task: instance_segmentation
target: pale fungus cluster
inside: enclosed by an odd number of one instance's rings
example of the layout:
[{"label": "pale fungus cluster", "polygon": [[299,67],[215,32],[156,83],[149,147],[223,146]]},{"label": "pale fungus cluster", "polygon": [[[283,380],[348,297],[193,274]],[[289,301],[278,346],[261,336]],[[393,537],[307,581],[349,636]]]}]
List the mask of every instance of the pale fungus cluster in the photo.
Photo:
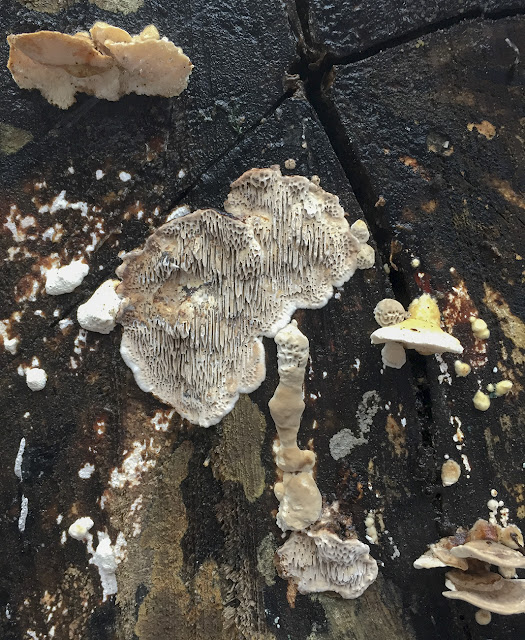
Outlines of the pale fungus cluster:
[{"label": "pale fungus cluster", "polygon": [[464,351],[458,340],[441,329],[441,322],[439,309],[435,300],[429,294],[424,294],[411,302],[407,312],[398,301],[391,299],[380,300],[374,311],[375,320],[382,326],[371,334],[371,343],[376,344],[384,344],[381,354],[385,366],[396,368],[401,368],[406,362],[406,349],[413,349],[422,355],[439,354],[446,352],[460,354]]},{"label": "pale fungus cluster", "polygon": [[192,65],[188,57],[167,38],[161,38],[156,28],[152,25],[147,26],[139,35],[132,36],[124,30],[102,22],[96,22],[89,32],[81,32],[71,35],[58,32],[44,31],[7,36],[10,52],[8,67],[17,85],[25,89],[38,89],[49,102],[63,109],[70,107],[75,101],[75,93],[82,92],[114,102],[129,93],[170,97],[177,96],[186,88]]},{"label": "pale fungus cluster", "polygon": [[[450,569],[445,575],[445,585],[449,591],[442,592],[446,598],[462,600],[479,608],[475,618],[481,625],[490,622],[491,613],[505,615],[525,613],[525,580],[516,579],[516,569],[525,568],[524,541],[520,529],[514,525],[503,527],[479,519],[470,530],[459,529],[454,536],[443,538],[438,542],[429,546],[429,550],[414,562],[414,567],[418,569],[449,567]],[[496,567],[498,571],[493,571],[491,567]]]}]

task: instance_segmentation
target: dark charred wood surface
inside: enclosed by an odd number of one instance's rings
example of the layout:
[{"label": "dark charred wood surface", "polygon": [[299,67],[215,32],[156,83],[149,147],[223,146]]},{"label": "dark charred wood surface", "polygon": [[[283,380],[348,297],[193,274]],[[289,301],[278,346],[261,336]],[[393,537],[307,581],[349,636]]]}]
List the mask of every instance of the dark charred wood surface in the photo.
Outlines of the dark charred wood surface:
[{"label": "dark charred wood surface", "polygon": [[[4,639],[145,640],[169,639],[416,640],[521,639],[525,633],[525,618],[494,616],[489,628],[476,625],[473,607],[443,598],[443,570],[415,571],[411,565],[430,543],[488,514],[487,503],[494,489],[519,527],[525,516],[523,374],[525,362],[524,286],[525,128],[523,67],[507,39],[525,53],[525,7],[520,2],[458,3],[413,3],[289,2],[150,2],[132,13],[107,12],[88,2],[5,1],[0,8],[4,34],[47,29],[75,32],[101,19],[136,33],[152,22],[189,55],[195,66],[187,91],[173,100],[128,95],[115,104],[80,95],[68,112],[50,106],[38,93],[19,90],[6,68],[7,44],[0,42],[0,259],[0,320],[9,320],[20,345],[15,356],[0,348],[1,480],[0,638]],[[380,564],[380,577],[359,600],[347,601],[328,595],[292,597],[274,569],[273,555],[283,538],[275,523],[273,441],[276,433],[267,406],[278,382],[274,343],[266,339],[267,375],[264,384],[216,427],[203,429],[189,425],[152,396],[141,392],[119,354],[120,328],[108,335],[80,334],[75,311],[120,263],[119,252],[137,248],[177,205],[221,207],[232,181],[249,168],[279,164],[285,173],[320,176],[322,188],[338,195],[351,220],[365,217],[377,249],[376,269],[358,272],[323,309],[296,312],[300,328],[310,339],[311,359],[305,383],[306,408],[299,439],[304,447],[311,440],[317,455],[317,480],[326,503],[339,502],[341,512],[351,516],[362,541],[366,514],[374,509],[385,524],[370,551]],[[381,371],[380,348],[370,346],[374,304],[387,295],[406,303],[424,291],[434,295],[474,369],[468,378],[455,378],[452,355],[438,360],[411,354],[404,369]],[[128,554],[117,570],[118,594],[103,601],[99,575],[83,544],[62,534],[79,516],[91,516],[95,530],[126,537]],[[77,254],[89,258],[90,274],[72,294],[47,297],[41,272],[54,253],[66,264]],[[471,403],[476,390],[503,378],[513,380],[514,390],[481,414]],[[45,391],[31,392],[17,370],[37,357],[49,376]],[[344,428],[365,440],[337,461],[331,456],[329,440]],[[120,489],[109,481],[138,446],[143,463]],[[453,487],[441,487],[440,472],[445,454],[462,464],[462,478]],[[488,323],[492,336],[484,343],[474,342],[467,316],[476,311]],[[81,207],[38,212],[64,191],[68,203],[87,203],[92,219],[81,216]],[[21,437],[26,439],[21,482],[13,472]],[[22,496],[29,502],[25,531],[18,528]],[[62,235],[54,241],[42,239],[45,230],[59,222]],[[372,419],[369,433],[359,419],[365,407]],[[96,469],[84,480],[77,473],[88,462]],[[288,158],[297,162],[293,172],[283,168]],[[25,229],[20,221],[29,215],[35,219]],[[246,452],[241,463],[230,450]],[[126,183],[118,177],[123,170],[132,176]],[[464,443],[454,440],[460,426]]]}]

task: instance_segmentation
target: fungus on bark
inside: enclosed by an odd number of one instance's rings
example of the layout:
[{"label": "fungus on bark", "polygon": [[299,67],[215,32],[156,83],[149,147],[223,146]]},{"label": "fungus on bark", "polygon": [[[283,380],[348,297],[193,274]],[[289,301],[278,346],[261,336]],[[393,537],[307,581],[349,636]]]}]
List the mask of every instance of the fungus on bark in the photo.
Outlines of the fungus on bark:
[{"label": "fungus on bark", "polygon": [[277,551],[278,562],[277,569],[282,578],[293,580],[297,585],[298,592],[303,594],[329,591],[337,593],[345,599],[351,599],[359,597],[377,577],[378,569],[376,561],[369,554],[369,546],[358,540],[354,530],[347,531],[344,538],[332,531],[331,523],[323,519],[306,532],[293,532],[288,539]]},{"label": "fungus on bark", "polygon": [[161,38],[156,28],[151,24],[138,35],[132,36],[125,31],[102,22],[96,22],[89,32],[81,32],[71,35],[48,31],[11,35],[7,37],[10,48],[8,67],[17,85],[25,89],[38,89],[49,102],[63,109],[70,107],[75,101],[75,93],[81,92],[112,101],[130,93],[171,97],[179,95],[186,87],[192,68],[191,62],[181,49],[165,38]]},{"label": "fungus on bark", "polygon": [[275,423],[279,437],[279,444],[275,450],[277,467],[284,472],[283,480],[275,485],[274,492],[280,503],[277,519],[277,524],[283,531],[304,529],[318,520],[321,514],[322,502],[321,495],[313,478],[313,467],[315,463],[315,453],[305,450],[300,450],[297,444],[297,436],[300,426],[301,418],[305,405],[303,399],[303,385],[305,369],[309,354],[308,340],[297,327],[297,322],[293,319],[289,324],[278,332],[275,337],[277,348],[279,383],[276,390],[269,403],[270,412]]},{"label": "fungus on bark", "polygon": [[215,424],[233,408],[239,394],[254,391],[266,376],[262,336],[272,337],[287,324],[296,308],[319,308],[327,303],[335,286],[342,286],[357,269],[357,256],[363,245],[351,232],[337,197],[326,192],[313,182],[302,176],[282,176],[278,166],[265,169],[251,169],[233,183],[223,211],[203,209],[170,220],[151,235],[143,248],[127,254],[117,272],[122,281],[116,291],[123,300],[117,319],[124,327],[120,353],[133,372],[140,389],[153,393],[190,421],[206,427]]},{"label": "fungus on bark", "polygon": [[[376,344],[384,344],[382,352],[383,363],[387,366],[401,368],[406,360],[405,349],[414,349],[423,355],[440,354],[444,352],[449,352],[459,354],[463,352],[463,348],[457,339],[441,329],[439,308],[435,300],[429,294],[423,294],[422,296],[413,300],[408,309],[408,318],[396,324],[383,326],[371,334],[371,343]],[[381,308],[376,316],[381,320]]]},{"label": "fungus on bark", "polygon": [[[507,615],[525,612],[525,580],[514,579],[516,568],[525,568],[525,557],[523,553],[523,535],[517,526],[511,525],[504,527],[479,519],[469,531],[461,529],[453,536],[441,539],[438,543],[430,546],[429,550],[414,562],[414,568],[430,568],[444,566],[456,567],[445,575],[445,585],[449,590],[442,593],[446,598],[463,600],[479,608],[475,618],[481,625],[490,623],[490,613]],[[497,566],[499,573],[490,570],[490,566]],[[442,554],[443,549],[447,555]]]}]

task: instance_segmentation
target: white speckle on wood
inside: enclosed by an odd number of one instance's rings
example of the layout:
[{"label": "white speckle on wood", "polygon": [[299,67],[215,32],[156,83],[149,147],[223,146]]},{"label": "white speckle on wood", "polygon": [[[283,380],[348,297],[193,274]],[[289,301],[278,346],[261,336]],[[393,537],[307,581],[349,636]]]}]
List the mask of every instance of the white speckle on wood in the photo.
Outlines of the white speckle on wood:
[{"label": "white speckle on wood", "polygon": [[18,528],[20,532],[25,532],[26,521],[28,513],[28,498],[22,495],[21,501],[20,512],[18,522]]},{"label": "white speckle on wood", "polygon": [[21,482],[22,479],[22,464],[24,451],[25,449],[26,441],[23,436],[20,441],[18,452],[15,459],[14,468],[14,472]]},{"label": "white speckle on wood", "polygon": [[93,473],[95,469],[94,465],[90,463],[85,463],[83,467],[82,466],[78,472],[78,476],[82,479],[89,479]]}]

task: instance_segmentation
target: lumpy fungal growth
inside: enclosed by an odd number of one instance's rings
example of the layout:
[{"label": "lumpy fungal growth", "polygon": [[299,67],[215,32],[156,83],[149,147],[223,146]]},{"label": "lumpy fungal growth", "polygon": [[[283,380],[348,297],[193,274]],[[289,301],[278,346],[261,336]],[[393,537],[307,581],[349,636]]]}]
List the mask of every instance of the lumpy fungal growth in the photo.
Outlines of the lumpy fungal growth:
[{"label": "lumpy fungal growth", "polygon": [[296,583],[298,592],[303,594],[329,591],[334,592],[347,600],[359,597],[377,577],[378,569],[376,561],[369,555],[370,547],[358,540],[354,530],[347,531],[343,537],[334,532],[333,523],[323,520],[305,532],[293,532],[288,539],[277,551],[278,562],[277,569],[282,578],[289,579]]},{"label": "lumpy fungal growth", "polygon": [[[382,352],[383,363],[388,367],[401,368],[406,361],[405,349],[414,349],[423,355],[438,354],[449,352],[459,354],[463,352],[463,348],[457,339],[441,329],[439,308],[435,300],[429,294],[423,294],[422,296],[413,300],[408,309],[408,318],[394,324],[383,324],[381,328],[371,333],[371,343],[376,344],[384,344]],[[387,322],[394,318],[396,312],[401,317],[401,305],[394,305],[392,300],[386,299],[377,304],[374,314],[378,323]],[[394,310],[387,314],[388,309]]]},{"label": "lumpy fungal growth", "polygon": [[25,89],[38,89],[49,102],[63,109],[70,107],[75,101],[75,93],[81,92],[112,101],[130,93],[171,97],[179,95],[186,87],[192,68],[191,62],[181,49],[165,38],[161,38],[156,28],[152,25],[147,26],[139,35],[132,36],[125,31],[102,22],[96,22],[90,31],[69,35],[58,32],[44,31],[7,36],[10,52],[8,67],[17,85]]},{"label": "lumpy fungal growth", "polygon": [[283,530],[302,530],[317,521],[321,514],[322,502],[321,495],[313,478],[312,470],[315,463],[315,454],[310,451],[300,450],[297,445],[297,436],[303,411],[305,406],[302,391],[305,369],[308,358],[308,340],[297,327],[297,321],[293,321],[278,332],[275,337],[277,347],[279,384],[269,404],[270,411],[279,435],[279,444],[276,450],[276,462],[279,469],[284,472],[283,480],[275,485],[275,494],[280,503],[277,519],[278,526]]},{"label": "lumpy fungal growth", "polygon": [[205,426],[215,424],[232,409],[240,392],[251,392],[259,386],[265,375],[264,352],[261,336],[272,337],[289,322],[291,314],[298,308],[318,308],[326,304],[333,293],[333,286],[342,286],[357,269],[357,256],[363,245],[351,232],[338,198],[304,177],[282,176],[278,167],[250,170],[233,183],[223,211],[203,209],[170,220],[149,237],[144,247],[127,254],[117,272],[122,281],[116,292],[123,300],[117,320],[124,326],[121,353],[141,389],[153,393],[190,421]]},{"label": "lumpy fungal growth", "polygon": [[[470,530],[459,529],[454,536],[441,539],[438,543],[431,545],[428,551],[414,562],[414,568],[453,567],[445,575],[445,585],[449,590],[442,592],[446,598],[462,600],[475,606],[483,612],[477,612],[475,616],[479,624],[489,624],[491,613],[506,615],[525,613],[525,581],[514,578],[516,568],[525,568],[525,558],[523,554],[523,535],[515,524],[504,527],[479,519]],[[498,572],[489,570],[491,566],[497,567]]]},{"label": "lumpy fungal growth", "polygon": [[479,389],[473,397],[473,403],[475,408],[481,411],[485,411],[489,409],[491,403],[490,401],[490,397]]},{"label": "lumpy fungal growth", "polygon": [[457,377],[466,377],[471,371],[471,366],[467,363],[463,362],[457,359],[454,363],[454,369]]},{"label": "lumpy fungal growth", "polygon": [[469,319],[471,323],[471,328],[474,335],[477,339],[484,340],[490,338],[490,331],[487,326],[486,322],[482,319],[471,316]]}]

